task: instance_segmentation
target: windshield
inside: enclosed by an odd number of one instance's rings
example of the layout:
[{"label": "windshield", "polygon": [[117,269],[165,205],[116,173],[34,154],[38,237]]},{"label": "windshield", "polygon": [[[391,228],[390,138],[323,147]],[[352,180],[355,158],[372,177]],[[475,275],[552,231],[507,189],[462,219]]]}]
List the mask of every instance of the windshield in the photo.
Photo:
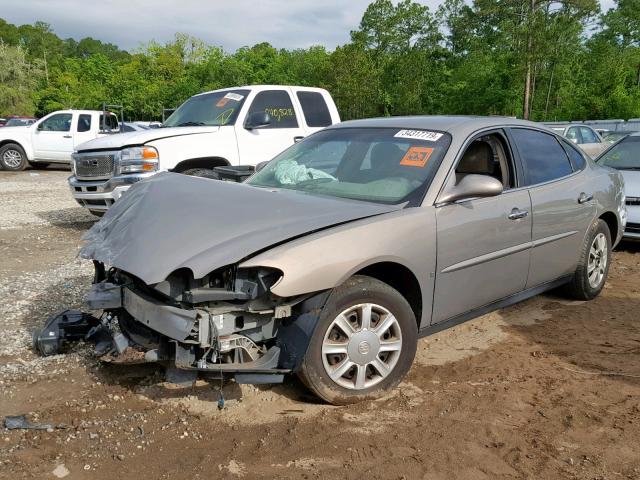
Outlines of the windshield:
[{"label": "windshield", "polygon": [[598,159],[598,163],[613,168],[623,170],[640,170],[640,136],[627,136],[609,149]]},{"label": "windshield", "polygon": [[269,162],[264,168],[247,180],[249,184],[261,187],[283,188],[351,199],[392,204],[406,202],[419,203],[450,143],[450,136],[444,133],[421,130],[406,130],[395,128],[341,128],[322,131],[289,148]]},{"label": "windshield", "polygon": [[14,119],[9,119],[6,124],[6,126],[26,126],[31,124],[35,121],[30,119],[26,119],[12,118]]},{"label": "windshield", "polygon": [[233,125],[244,102],[249,92],[248,90],[232,90],[230,91],[221,91],[193,96],[184,103],[165,121],[163,126],[168,127],[193,126],[214,126]]}]

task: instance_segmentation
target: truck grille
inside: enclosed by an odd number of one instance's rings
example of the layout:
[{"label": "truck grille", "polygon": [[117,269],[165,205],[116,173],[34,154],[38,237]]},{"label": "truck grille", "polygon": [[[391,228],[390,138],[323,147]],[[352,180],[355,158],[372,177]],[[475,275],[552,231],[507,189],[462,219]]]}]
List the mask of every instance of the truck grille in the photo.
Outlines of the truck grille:
[{"label": "truck grille", "polygon": [[626,204],[629,205],[640,205],[640,197],[626,197]]},{"label": "truck grille", "polygon": [[628,223],[627,222],[625,231],[628,233],[631,233],[640,234],[640,224],[638,223]]},{"label": "truck grille", "polygon": [[100,153],[78,154],[74,155],[75,169],[76,178],[90,180],[107,179],[114,175],[115,161],[115,152],[102,152]]}]

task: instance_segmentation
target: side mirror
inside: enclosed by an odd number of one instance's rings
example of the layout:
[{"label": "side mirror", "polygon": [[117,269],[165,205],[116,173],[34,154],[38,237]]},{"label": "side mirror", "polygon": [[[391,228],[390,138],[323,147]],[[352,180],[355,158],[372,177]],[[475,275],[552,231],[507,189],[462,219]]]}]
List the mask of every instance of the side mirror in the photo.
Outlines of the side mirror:
[{"label": "side mirror", "polygon": [[259,112],[254,112],[248,115],[244,127],[248,130],[257,129],[265,127],[271,124],[271,118],[270,114],[264,111],[257,111]]},{"label": "side mirror", "polygon": [[487,175],[471,174],[467,174],[461,179],[459,183],[447,189],[438,200],[439,204],[451,203],[460,200],[473,198],[497,196],[503,192],[503,184],[495,178]]},{"label": "side mirror", "polygon": [[261,161],[263,162],[259,162],[255,167],[255,172],[258,172],[264,168],[269,162],[270,161]]}]

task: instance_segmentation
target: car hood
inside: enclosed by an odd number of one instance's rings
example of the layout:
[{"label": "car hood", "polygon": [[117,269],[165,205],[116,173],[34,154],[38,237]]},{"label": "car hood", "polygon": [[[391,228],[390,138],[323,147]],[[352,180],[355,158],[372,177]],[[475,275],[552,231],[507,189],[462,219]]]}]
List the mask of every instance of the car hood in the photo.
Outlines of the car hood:
[{"label": "car hood", "polygon": [[283,189],[265,189],[243,184],[212,180],[171,173],[160,173],[131,187],[85,235],[86,243],[80,251],[81,258],[97,260],[132,274],[149,284],[161,282],[172,272],[181,268],[191,268],[195,278],[200,278],[218,268],[238,262],[258,252],[287,240],[342,223],[397,210],[402,207],[312,195]]},{"label": "car hood", "polygon": [[107,135],[83,143],[77,147],[78,151],[102,150],[111,149],[118,149],[129,146],[143,145],[149,142],[160,139],[179,136],[201,134],[216,132],[221,128],[214,125],[210,127],[204,126],[196,126],[194,127],[185,127],[159,128],[132,132]]}]

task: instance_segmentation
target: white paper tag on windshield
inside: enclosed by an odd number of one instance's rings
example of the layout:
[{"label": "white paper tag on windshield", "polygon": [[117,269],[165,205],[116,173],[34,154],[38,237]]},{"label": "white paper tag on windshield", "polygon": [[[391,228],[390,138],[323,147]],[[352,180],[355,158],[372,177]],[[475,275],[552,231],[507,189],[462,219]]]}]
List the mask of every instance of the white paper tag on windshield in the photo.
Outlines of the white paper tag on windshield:
[{"label": "white paper tag on windshield", "polygon": [[244,96],[236,93],[230,92],[224,96],[224,98],[232,100],[239,102],[240,101],[244,98]]},{"label": "white paper tag on windshield", "polygon": [[421,130],[401,130],[395,134],[394,137],[401,138],[406,138],[418,140],[428,141],[435,142],[440,139],[444,134],[436,132]]}]

